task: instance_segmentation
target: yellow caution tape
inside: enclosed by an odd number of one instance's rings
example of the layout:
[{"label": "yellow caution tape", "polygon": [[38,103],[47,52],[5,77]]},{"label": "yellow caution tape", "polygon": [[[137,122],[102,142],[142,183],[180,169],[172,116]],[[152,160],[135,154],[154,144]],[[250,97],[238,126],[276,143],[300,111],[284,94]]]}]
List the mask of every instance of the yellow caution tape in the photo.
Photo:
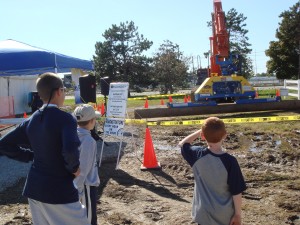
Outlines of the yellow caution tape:
[{"label": "yellow caution tape", "polygon": [[141,124],[146,124],[147,122],[147,120],[143,119],[125,119],[125,123],[130,124],[128,123]]},{"label": "yellow caution tape", "polygon": [[168,98],[170,96],[183,96],[188,95],[190,94],[186,94],[182,93],[183,94],[172,94],[156,95],[152,95],[141,97],[132,97],[127,99],[130,100],[144,100],[148,98],[148,99],[151,98]]},{"label": "yellow caution tape", "polygon": [[[236,118],[222,119],[225,123],[229,124],[240,123],[251,123],[270,122],[274,122],[291,121],[300,120],[300,115],[296,115],[292,116],[283,116],[263,117],[258,117],[240,118]],[[148,126],[169,126],[190,125],[200,125],[205,121],[204,119],[200,120],[196,120],[176,121],[166,121],[148,122],[147,119],[125,119],[125,123],[128,124],[132,123],[135,124],[145,124]],[[106,117],[102,117],[98,119],[96,120],[104,120],[105,118]]]},{"label": "yellow caution tape", "polygon": [[[257,117],[241,118],[237,118],[221,119],[226,123],[228,124],[233,123],[231,124],[238,123],[250,123],[271,122],[276,122],[289,121],[300,120],[300,115],[296,115],[292,116],[284,116],[264,117]],[[191,125],[200,125],[204,122],[204,118],[203,120],[196,120],[176,121],[167,121],[149,122],[148,123],[146,119],[126,119],[126,123],[147,124],[145,125],[152,126],[170,126]]]}]

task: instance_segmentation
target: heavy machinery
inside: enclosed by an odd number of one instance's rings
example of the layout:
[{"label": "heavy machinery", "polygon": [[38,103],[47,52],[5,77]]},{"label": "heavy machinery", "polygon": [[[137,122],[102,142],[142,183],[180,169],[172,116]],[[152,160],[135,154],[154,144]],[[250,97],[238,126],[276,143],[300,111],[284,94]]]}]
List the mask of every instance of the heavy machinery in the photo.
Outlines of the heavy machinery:
[{"label": "heavy machinery", "polygon": [[[188,106],[209,105],[215,105],[222,102],[233,102],[237,104],[252,103],[262,102],[279,101],[279,98],[271,98],[266,99],[256,98],[256,91],[250,84],[241,74],[241,58],[239,54],[230,53],[229,36],[226,26],[225,14],[222,8],[221,0],[213,0],[213,4],[214,10],[212,14],[212,37],[210,37],[210,68],[208,68],[208,76],[196,90],[194,93],[195,104],[188,104]],[[169,105],[172,107],[177,107],[174,105]]]},{"label": "heavy machinery", "polygon": [[[167,103],[168,108],[136,109],[134,112],[135,119],[139,119],[165,117],[173,117],[195,115],[220,114],[224,113],[260,111],[279,110],[292,110],[299,109],[300,102],[298,100],[292,101],[280,101],[280,93],[276,92],[276,97],[268,98],[257,98],[254,88],[250,84],[241,74],[241,70],[240,55],[229,53],[229,36],[226,29],[225,16],[222,10],[221,0],[214,0],[214,12],[212,15],[213,21],[212,25],[213,29],[213,34],[210,38],[211,46],[211,66],[208,73],[201,69],[197,71],[198,78],[199,82],[203,80],[203,76],[208,76],[194,93],[195,100],[191,102],[177,103]],[[230,104],[217,104],[225,101],[234,102]],[[196,125],[196,121],[188,121],[192,124]],[[178,124],[184,124],[183,121],[178,121]],[[252,104],[254,103],[262,103],[260,104]],[[244,104],[242,108],[240,104]],[[263,120],[266,118],[260,118]]]},{"label": "heavy machinery", "polygon": [[206,102],[214,104],[220,102],[236,102],[242,99],[246,100],[255,98],[255,90],[245,78],[240,75],[241,71],[241,57],[237,54],[230,53],[229,36],[226,26],[225,14],[222,8],[221,0],[214,0],[213,4],[214,8],[212,15],[212,37],[210,37],[210,49],[211,55],[210,59],[211,65],[209,71],[209,75],[194,93],[196,102]]}]

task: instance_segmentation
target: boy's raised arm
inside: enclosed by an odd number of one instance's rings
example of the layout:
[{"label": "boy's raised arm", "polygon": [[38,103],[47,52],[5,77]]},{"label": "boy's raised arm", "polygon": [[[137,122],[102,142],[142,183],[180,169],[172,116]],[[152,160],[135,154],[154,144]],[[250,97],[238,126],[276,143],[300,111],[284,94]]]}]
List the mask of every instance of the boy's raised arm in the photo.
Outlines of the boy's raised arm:
[{"label": "boy's raised arm", "polygon": [[183,144],[187,143],[191,143],[195,140],[201,136],[201,129],[200,129],[184,138],[184,139],[180,141],[178,145],[181,147],[183,146]]}]

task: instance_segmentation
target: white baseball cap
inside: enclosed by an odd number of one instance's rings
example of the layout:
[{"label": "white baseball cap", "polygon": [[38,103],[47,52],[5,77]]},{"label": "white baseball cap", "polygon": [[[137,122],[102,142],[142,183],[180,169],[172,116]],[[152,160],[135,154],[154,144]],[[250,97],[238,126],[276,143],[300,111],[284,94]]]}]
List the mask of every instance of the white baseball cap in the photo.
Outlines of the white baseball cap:
[{"label": "white baseball cap", "polygon": [[74,110],[74,113],[73,113],[75,117],[78,122],[88,121],[94,118],[98,118],[102,115],[97,111],[95,111],[93,107],[91,105],[87,104],[83,104],[79,106]]}]

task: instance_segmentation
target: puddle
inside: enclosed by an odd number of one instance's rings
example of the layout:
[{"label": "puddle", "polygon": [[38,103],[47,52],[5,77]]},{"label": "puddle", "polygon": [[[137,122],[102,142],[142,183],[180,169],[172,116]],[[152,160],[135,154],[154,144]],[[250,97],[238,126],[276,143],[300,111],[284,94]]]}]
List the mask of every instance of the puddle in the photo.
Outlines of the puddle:
[{"label": "puddle", "polygon": [[[266,150],[265,149],[270,147],[267,145],[272,145],[272,142],[259,142],[260,144],[263,143],[263,145],[257,146],[257,143],[254,143],[250,146],[249,151],[255,153],[259,153],[264,151],[262,150]],[[282,143],[282,141],[280,140],[276,140],[275,142],[275,146],[272,148],[277,149]]]},{"label": "puddle", "polygon": [[249,151],[254,153],[258,153],[263,151],[263,148],[260,148],[256,147],[256,144],[252,144],[252,145],[249,149]]},{"label": "puddle", "polygon": [[160,150],[166,151],[170,150],[175,151],[173,150],[177,151],[180,151],[180,147],[178,146],[163,145],[155,145],[155,149]]}]

